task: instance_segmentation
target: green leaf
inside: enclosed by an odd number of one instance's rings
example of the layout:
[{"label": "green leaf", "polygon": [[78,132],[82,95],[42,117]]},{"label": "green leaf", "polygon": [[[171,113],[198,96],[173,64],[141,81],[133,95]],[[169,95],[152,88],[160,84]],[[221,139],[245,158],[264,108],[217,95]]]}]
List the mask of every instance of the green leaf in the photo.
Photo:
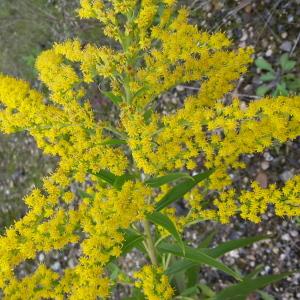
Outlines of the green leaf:
[{"label": "green leaf", "polygon": [[[146,251],[142,242],[143,242],[144,238],[143,236],[139,234],[135,231],[131,229],[122,229],[119,231],[123,234],[124,240],[122,244],[121,251],[121,256],[123,256],[129,252],[134,248],[136,248],[140,250],[141,252],[146,253]],[[109,262],[110,263],[111,263],[116,260],[116,257],[112,256],[111,255]]]},{"label": "green leaf", "polygon": [[208,255],[202,250],[200,249],[196,249],[186,246],[185,247],[185,254],[184,254],[179,246],[171,244],[165,243],[161,243],[158,247],[158,249],[162,252],[170,253],[176,256],[184,257],[190,260],[199,264],[203,264],[208,265],[212,267],[214,267],[232,276],[238,280],[241,280],[241,276],[225,265],[223,263]]},{"label": "green leaf", "polygon": [[244,280],[256,278],[259,273],[264,269],[264,266],[262,265],[258,265],[254,270],[244,277]]},{"label": "green leaf", "polygon": [[116,280],[121,271],[119,267],[115,264],[111,262],[107,264],[106,267],[110,274],[110,276],[109,276],[111,280]]},{"label": "green leaf", "polygon": [[100,170],[100,171],[94,174],[96,176],[100,178],[111,185],[113,185],[117,177],[117,176],[110,172],[111,171],[104,170]]},{"label": "green leaf", "polygon": [[174,275],[181,272],[191,268],[191,267],[198,266],[198,263],[196,263],[190,260],[186,259],[180,259],[182,260],[178,260],[172,264],[172,265],[168,267],[165,273],[167,274],[165,275],[171,276],[169,275]]},{"label": "green leaf", "polygon": [[153,109],[151,108],[147,110],[146,110],[144,114],[144,120],[148,125],[150,120],[150,119],[153,113]]},{"label": "green leaf", "polygon": [[160,211],[161,210],[169,205],[182,197],[200,182],[209,177],[213,172],[213,170],[210,170],[194,176],[193,175],[193,180],[189,179],[183,182],[178,184],[173,188],[157,203],[156,207],[156,211]]},{"label": "green leaf", "polygon": [[270,236],[254,236],[256,237],[252,237],[237,239],[222,243],[214,248],[210,249],[206,249],[203,251],[209,255],[215,258],[217,258],[225,254],[226,253],[236,249],[248,246],[258,241],[264,240],[266,239],[270,239]]},{"label": "green leaf", "polygon": [[275,298],[271,295],[263,291],[258,291],[258,292],[263,300],[275,300]]},{"label": "green leaf", "polygon": [[272,81],[276,79],[276,75],[273,73],[269,72],[265,74],[264,73],[261,77],[260,75],[260,80],[264,82],[267,82]]},{"label": "green leaf", "polygon": [[186,288],[186,281],[185,274],[183,272],[179,272],[181,273],[177,273],[174,277],[175,289],[180,295]]},{"label": "green leaf", "polygon": [[124,174],[120,176],[117,176],[107,170],[100,170],[100,171],[94,174],[96,176],[100,178],[111,185],[117,189],[121,189],[124,183],[137,177],[137,175],[135,174]]},{"label": "green leaf", "polygon": [[192,287],[196,285],[199,279],[199,266],[197,265],[198,266],[193,266],[190,268],[185,272],[187,279],[187,288]]},{"label": "green leaf", "polygon": [[255,61],[256,66],[261,69],[264,70],[266,70],[274,73],[274,71],[270,63],[263,58],[261,57],[262,58],[257,58]]},{"label": "green leaf", "polygon": [[111,100],[114,104],[119,105],[122,101],[122,97],[120,96],[115,95],[111,92],[107,92],[101,91],[105,96]]},{"label": "green leaf", "polygon": [[121,145],[126,144],[128,143],[124,140],[116,139],[110,139],[112,140],[107,140],[107,141],[100,143],[103,145]]},{"label": "green leaf", "polygon": [[296,78],[292,80],[288,80],[287,83],[287,88],[291,91],[295,91],[295,92],[299,90],[300,90],[300,78]]},{"label": "green leaf", "polygon": [[[191,272],[189,271],[192,269],[196,270],[195,269],[199,264],[192,261],[184,258],[185,259],[178,260],[171,264],[166,271],[166,274],[169,275],[173,275],[183,271]],[[211,242],[216,233],[216,230],[213,230],[202,240],[197,248],[207,248]]]},{"label": "green leaf", "polygon": [[140,89],[133,95],[132,100],[133,100],[138,97],[141,97],[148,89],[149,91],[149,87],[145,86]]},{"label": "green leaf", "polygon": [[113,185],[115,188],[120,190],[126,181],[128,181],[136,178],[137,176],[134,174],[123,174],[125,175],[117,176],[116,176],[115,180],[113,184]]},{"label": "green leaf", "polygon": [[201,284],[198,284],[199,287],[204,295],[209,297],[213,297],[215,294],[215,293],[210,287],[205,284],[199,283]]},{"label": "green leaf", "polygon": [[209,247],[209,246],[211,243],[217,232],[216,230],[213,230],[209,233],[205,236],[205,237],[200,243],[197,248],[205,248]]},{"label": "green leaf", "polygon": [[93,199],[93,195],[89,194],[84,191],[80,189],[78,189],[78,193],[81,198],[86,198]]},{"label": "green leaf", "polygon": [[287,91],[285,82],[281,82],[276,85],[275,96],[288,96],[288,91]]},{"label": "green leaf", "polygon": [[132,230],[128,229],[123,229],[122,231],[124,238],[124,243],[123,241],[121,252],[122,250],[122,255],[124,255],[132,250],[134,247],[139,248],[142,246],[142,242],[144,239],[145,238],[141,235]]},{"label": "green leaf", "polygon": [[290,60],[289,61],[289,56],[286,52],[285,54],[281,55],[279,62],[280,62],[280,65],[283,71],[286,72],[290,71],[295,67],[296,63],[296,61]]},{"label": "green leaf", "polygon": [[193,180],[193,176],[192,178],[189,174],[183,173],[174,173],[155,178],[152,178],[145,181],[145,183],[151,187],[155,188],[159,187],[163,185],[182,178],[189,179]]},{"label": "green leaf", "polygon": [[292,274],[292,272],[286,272],[288,273],[284,273],[276,275],[272,275],[262,276],[254,279],[244,280],[241,282],[233,285],[223,290],[211,299],[214,300],[232,300],[234,296],[235,297],[242,297],[246,298],[247,296],[253,292],[266,286],[274,282],[281,280],[286,277]]},{"label": "green leaf", "polygon": [[159,212],[153,212],[152,214],[148,215],[147,214],[147,219],[153,223],[163,227],[165,229],[171,234],[178,243],[180,246],[183,252],[185,251],[185,247],[180,235],[178,232],[176,227],[172,220],[167,216]]},{"label": "green leaf", "polygon": [[190,287],[184,290],[180,295],[181,296],[186,297],[193,296],[199,292],[199,287],[197,286],[192,286],[194,287]]},{"label": "green leaf", "polygon": [[133,288],[132,296],[130,297],[123,298],[123,300],[145,300],[145,298],[143,294],[139,289],[135,288]]},{"label": "green leaf", "polygon": [[259,86],[256,90],[256,95],[261,97],[265,96],[267,92],[271,90],[271,87],[270,87],[266,85],[263,85]]}]

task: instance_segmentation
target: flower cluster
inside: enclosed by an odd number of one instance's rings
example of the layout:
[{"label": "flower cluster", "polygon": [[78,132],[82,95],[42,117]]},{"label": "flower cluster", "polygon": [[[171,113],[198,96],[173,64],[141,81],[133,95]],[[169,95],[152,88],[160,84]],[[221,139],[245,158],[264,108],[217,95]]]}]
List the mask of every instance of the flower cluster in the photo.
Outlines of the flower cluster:
[{"label": "flower cluster", "polygon": [[162,268],[148,265],[145,265],[140,271],[134,274],[134,276],[137,280],[135,284],[138,287],[142,289],[146,297],[150,300],[167,300],[172,299],[174,292],[173,288],[169,285],[168,277],[164,273]]},{"label": "flower cluster", "polygon": [[[247,167],[240,161],[241,155],[259,153],[276,142],[283,143],[299,136],[300,112],[300,97],[265,98],[250,103],[245,108],[237,98],[230,103],[221,100],[233,87],[235,81],[246,71],[253,52],[251,48],[232,50],[231,41],[221,32],[209,34],[188,23],[188,10],[176,8],[176,0],[81,0],[80,17],[96,19],[103,23],[105,33],[116,45],[115,50],[107,46],[83,45],[78,39],[65,41],[42,53],[36,61],[39,78],[48,88],[49,94],[44,96],[25,82],[0,74],[0,129],[6,134],[26,129],[35,139],[39,148],[46,153],[61,158],[56,172],[44,180],[43,188],[34,190],[24,199],[30,211],[0,238],[0,286],[6,299],[19,299],[21,294],[30,299],[52,298],[57,299],[93,299],[109,297],[111,288],[105,267],[112,258],[120,256],[124,239],[122,230],[143,219],[154,210],[156,201],[167,191],[168,186],[153,190],[146,183],[148,178],[184,170],[200,172],[199,159],[204,170],[214,170],[213,174],[185,197],[190,213],[186,216],[177,218],[173,209],[167,208],[163,211],[178,223],[178,228],[200,218],[216,220],[226,224],[235,214],[253,222],[260,222],[260,216],[266,212],[269,204],[274,205],[277,216],[300,216],[299,176],[294,177],[278,190],[275,184],[264,189],[253,183],[251,189],[244,191],[235,191],[228,171]],[[49,252],[54,249],[58,250],[75,243],[80,244],[82,254],[77,265],[59,274],[41,264],[29,277],[19,278],[15,276],[15,268],[24,261],[35,258],[39,251]],[[100,79],[110,83],[111,91],[103,94],[119,106],[120,118],[111,122],[97,120],[88,98],[87,86]],[[149,299],[171,299],[173,291],[161,269],[147,266],[137,275],[139,285]],[[159,96],[180,84],[188,84],[197,80],[201,86],[198,92],[186,98],[182,107],[171,113],[163,113],[155,108]],[[120,178],[129,174],[128,180],[110,183],[96,176],[101,170]],[[87,188],[80,196],[73,188],[80,183]]]}]

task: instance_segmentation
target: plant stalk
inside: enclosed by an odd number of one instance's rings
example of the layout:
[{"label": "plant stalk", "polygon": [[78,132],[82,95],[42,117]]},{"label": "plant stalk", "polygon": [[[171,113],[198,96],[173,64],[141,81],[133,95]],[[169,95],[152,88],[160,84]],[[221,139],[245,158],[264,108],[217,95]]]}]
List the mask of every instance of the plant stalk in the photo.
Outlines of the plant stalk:
[{"label": "plant stalk", "polygon": [[155,247],[151,232],[150,225],[150,224],[148,220],[145,220],[143,221],[144,225],[144,229],[146,237],[146,241],[148,253],[152,264],[154,265],[158,265],[156,254]]}]

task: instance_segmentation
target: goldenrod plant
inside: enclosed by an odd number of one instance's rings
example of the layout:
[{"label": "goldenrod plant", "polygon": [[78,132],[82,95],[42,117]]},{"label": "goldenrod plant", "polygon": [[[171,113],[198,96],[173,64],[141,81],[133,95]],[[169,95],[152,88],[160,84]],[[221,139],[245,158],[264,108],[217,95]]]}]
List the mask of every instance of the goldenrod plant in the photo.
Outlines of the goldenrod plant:
[{"label": "goldenrod plant", "polygon": [[[247,275],[231,269],[217,259],[227,252],[269,237],[250,237],[227,242],[213,248],[209,247],[211,236],[205,237],[197,249],[190,247],[181,238],[182,231],[191,224],[207,220],[228,223],[234,215],[257,224],[270,205],[274,207],[275,214],[281,217],[295,217],[300,215],[300,176],[296,176],[280,187],[273,185],[263,188],[254,182],[248,190],[235,190],[228,172],[245,168],[240,155],[259,153],[276,142],[284,143],[299,136],[300,97],[265,98],[251,102],[245,109],[237,98],[227,104],[221,99],[233,89],[235,80],[247,71],[247,65],[252,62],[252,48],[233,49],[231,41],[221,32],[209,34],[188,23],[188,9],[178,7],[175,0],[82,0],[78,13],[81,18],[94,18],[101,22],[106,36],[114,41],[115,48],[85,44],[76,39],[57,44],[39,56],[36,65],[40,80],[49,88],[48,97],[31,88],[25,81],[0,75],[0,128],[6,134],[26,130],[34,137],[38,146],[46,153],[60,158],[58,169],[43,180],[43,187],[34,189],[24,200],[29,208],[28,213],[7,230],[0,240],[0,285],[4,299],[106,299],[111,297],[114,286],[121,283],[132,285],[133,294],[131,299],[196,299],[201,294],[208,299],[245,299],[250,293],[284,277],[290,273],[257,277],[257,271]],[[21,277],[15,271],[21,263],[35,258],[41,252],[48,253],[53,250],[62,250],[73,244],[80,244],[81,256],[76,266],[56,272],[42,263],[29,275]],[[119,119],[110,122],[96,119],[86,94],[88,86],[100,79],[110,85],[109,89],[101,88],[101,93],[119,108]],[[206,264],[230,275],[235,283],[218,293],[194,280],[178,280],[178,273],[197,275],[195,267]],[[159,96],[180,84],[188,84],[197,81],[201,84],[199,92],[186,98],[183,105],[174,112],[161,112],[155,109]],[[150,261],[131,277],[120,270],[115,260],[134,248],[140,249]],[[187,214],[176,215],[175,201],[183,201],[187,209]]]}]

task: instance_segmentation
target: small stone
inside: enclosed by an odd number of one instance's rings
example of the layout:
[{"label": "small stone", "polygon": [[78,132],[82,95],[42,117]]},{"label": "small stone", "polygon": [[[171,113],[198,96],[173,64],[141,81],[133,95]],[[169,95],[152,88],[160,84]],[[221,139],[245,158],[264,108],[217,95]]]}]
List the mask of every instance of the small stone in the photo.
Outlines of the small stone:
[{"label": "small stone", "polygon": [[207,1],[203,6],[202,8],[204,12],[205,11],[208,12],[212,10],[212,4]]},{"label": "small stone", "polygon": [[292,178],[294,174],[291,170],[286,170],[288,171],[285,171],[279,175],[280,179],[285,182]]},{"label": "small stone", "polygon": [[243,112],[244,111],[247,109],[247,105],[246,102],[242,101],[240,103],[240,108]]},{"label": "small stone", "polygon": [[265,54],[268,58],[269,57],[272,56],[273,52],[272,49],[268,49]]},{"label": "small stone", "polygon": [[182,85],[178,85],[177,87],[176,85],[176,90],[180,92],[184,91],[184,87]]},{"label": "small stone", "polygon": [[290,52],[292,48],[292,43],[290,41],[286,41],[282,43],[280,47],[280,49],[286,52]]},{"label": "small stone", "polygon": [[245,48],[246,46],[246,42],[244,41],[242,42],[240,42],[239,45],[240,48]]},{"label": "small stone", "polygon": [[283,39],[287,38],[288,35],[287,32],[283,32],[281,35],[281,36]]},{"label": "small stone", "polygon": [[265,48],[267,48],[269,44],[269,41],[266,39],[262,39],[262,43],[261,41],[262,45],[262,47]]},{"label": "small stone", "polygon": [[268,185],[268,178],[266,174],[267,173],[262,172],[258,173],[258,174],[255,179],[259,184],[262,188],[266,188]]},{"label": "small stone", "polygon": [[263,170],[267,170],[270,166],[269,162],[267,161],[263,161],[261,164],[262,171]]},{"label": "small stone", "polygon": [[70,268],[74,268],[76,265],[76,263],[74,259],[72,258],[68,261],[68,265]]},{"label": "small stone", "polygon": [[287,233],[283,235],[282,236],[282,240],[287,241],[291,240],[290,239],[290,237],[288,233]]},{"label": "small stone", "polygon": [[[279,258],[281,261],[284,261],[286,257],[286,255],[285,254],[281,254]],[[274,269],[274,271],[275,271],[275,270]]]},{"label": "small stone", "polygon": [[276,254],[280,253],[279,252],[279,249],[276,247],[275,247],[271,250]]},{"label": "small stone", "polygon": [[273,160],[274,158],[269,152],[265,152],[263,155],[265,159],[265,160],[269,162]]},{"label": "small stone", "polygon": [[246,41],[248,39],[248,35],[246,31],[243,31],[242,38],[241,36],[240,41]]},{"label": "small stone", "polygon": [[40,253],[38,257],[38,260],[41,262],[43,262],[45,258],[45,257],[44,253]]},{"label": "small stone", "polygon": [[244,183],[248,183],[249,182],[249,178],[248,177],[244,177],[243,180]]},{"label": "small stone", "polygon": [[265,266],[264,270],[267,274],[269,272],[271,268],[269,267],[271,266]]},{"label": "small stone", "polygon": [[244,92],[246,93],[250,93],[250,92],[252,89],[253,88],[251,84],[247,84],[243,89]]},{"label": "small stone", "polygon": [[234,258],[239,258],[239,251],[238,250],[234,250],[230,252],[230,256]]},{"label": "small stone", "polygon": [[55,263],[51,265],[51,269],[54,271],[59,271],[61,269],[61,265],[60,262],[55,262]]},{"label": "small stone", "polygon": [[298,236],[298,232],[296,230],[292,230],[290,233],[291,236],[293,237],[297,237]]},{"label": "small stone", "polygon": [[287,19],[288,23],[292,23],[294,20],[294,16],[293,15],[289,15]]},{"label": "small stone", "polygon": [[250,14],[252,10],[252,6],[251,5],[247,5],[244,10],[245,10],[245,12],[249,14],[249,12]]}]

